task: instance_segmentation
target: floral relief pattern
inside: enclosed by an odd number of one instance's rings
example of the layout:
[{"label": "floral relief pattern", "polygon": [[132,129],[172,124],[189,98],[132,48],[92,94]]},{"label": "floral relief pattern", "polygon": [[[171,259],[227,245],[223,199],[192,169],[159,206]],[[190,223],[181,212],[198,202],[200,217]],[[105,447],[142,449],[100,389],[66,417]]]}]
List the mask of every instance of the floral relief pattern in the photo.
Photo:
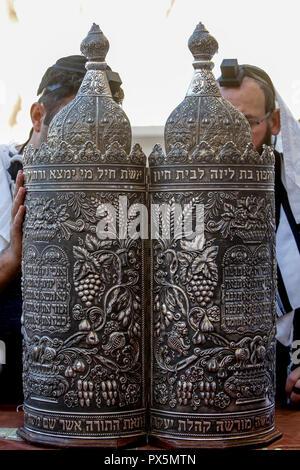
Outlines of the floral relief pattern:
[{"label": "floral relief pattern", "polygon": [[[153,271],[154,284],[152,297],[153,325],[153,353],[152,402],[154,407],[168,405],[172,408],[180,410],[185,408],[200,412],[206,409],[226,409],[234,401],[262,399],[266,396],[272,397],[274,392],[272,369],[265,366],[274,360],[273,330],[264,334],[262,329],[253,335],[237,335],[235,339],[227,338],[222,330],[220,305],[221,293],[221,276],[220,239],[211,238],[218,231],[222,238],[239,237],[240,232],[235,230],[237,224],[225,225],[227,220],[223,213],[232,212],[237,221],[244,221],[243,229],[253,236],[255,229],[253,220],[259,220],[267,226],[271,218],[263,219],[272,210],[264,204],[264,200],[258,197],[240,198],[235,193],[210,193],[205,201],[203,193],[181,195],[172,193],[157,194],[153,195],[153,202],[168,203],[170,210],[174,202],[180,202],[183,208],[185,202],[192,201],[193,206],[205,202],[204,218],[205,222],[205,230],[203,234],[195,234],[194,239],[179,239],[171,219],[171,235],[169,239],[161,238],[152,241]],[[238,204],[242,214],[237,214],[233,207],[234,203]],[[264,237],[268,239],[269,231],[265,230]],[[263,249],[257,249],[257,253],[264,253]],[[244,220],[244,210],[247,216]]]},{"label": "floral relief pattern", "polygon": [[275,229],[274,210],[272,200],[265,197],[261,197],[252,195],[239,198],[237,193],[217,194],[219,193],[210,193],[208,203],[208,207],[213,213],[220,210],[219,220],[210,219],[207,223],[207,230],[213,232],[220,232],[224,238],[228,238],[233,239],[236,235],[244,240],[263,239],[271,236]]},{"label": "floral relief pattern", "polygon": [[[29,208],[26,223],[28,228],[44,227],[44,232],[38,232],[41,241],[56,238],[66,244],[72,236],[73,247],[70,255],[72,270],[71,284],[74,289],[74,300],[71,309],[71,318],[72,328],[69,334],[60,339],[59,328],[50,336],[46,326],[41,334],[32,334],[29,328],[24,329],[24,392],[26,400],[33,394],[57,400],[62,400],[68,408],[81,408],[85,407],[102,408],[143,406],[143,312],[142,269],[143,243],[140,239],[108,240],[100,240],[95,233],[96,224],[99,219],[97,215],[97,206],[107,200],[107,193],[94,193],[91,197],[83,193],[58,194],[57,199],[37,198],[29,198]],[[70,229],[78,224],[78,219],[84,230],[76,231]],[[111,195],[111,202],[118,208],[118,197]],[[117,212],[118,218],[123,216]]]}]

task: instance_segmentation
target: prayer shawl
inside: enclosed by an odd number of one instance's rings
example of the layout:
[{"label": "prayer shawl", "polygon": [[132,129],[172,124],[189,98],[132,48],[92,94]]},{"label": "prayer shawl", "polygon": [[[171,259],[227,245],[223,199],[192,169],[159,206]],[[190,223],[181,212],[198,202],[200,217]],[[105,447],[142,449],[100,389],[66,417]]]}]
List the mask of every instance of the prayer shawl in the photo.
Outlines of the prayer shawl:
[{"label": "prayer shawl", "polygon": [[293,330],[292,326],[293,322],[294,311],[300,307],[300,237],[299,232],[300,224],[300,127],[297,121],[278,93],[276,93],[276,99],[280,109],[281,125],[281,130],[276,147],[277,150],[282,152],[283,156],[281,164],[281,182],[275,191],[280,191],[280,212],[279,223],[276,234],[276,249],[278,278],[277,307],[277,314],[279,318],[277,325],[277,339],[286,346],[290,344],[292,340]]},{"label": "prayer shawl", "polygon": [[15,179],[9,172],[9,170],[14,162],[21,161],[22,156],[18,154],[18,152],[13,145],[0,145],[0,252],[7,247],[10,241],[10,226],[12,203],[13,194]]}]

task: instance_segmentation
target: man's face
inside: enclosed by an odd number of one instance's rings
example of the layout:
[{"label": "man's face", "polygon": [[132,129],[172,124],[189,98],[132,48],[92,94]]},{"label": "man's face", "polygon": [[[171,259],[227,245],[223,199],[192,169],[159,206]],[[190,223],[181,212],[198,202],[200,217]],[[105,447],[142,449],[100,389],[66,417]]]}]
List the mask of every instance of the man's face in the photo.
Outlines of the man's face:
[{"label": "man's face", "polygon": [[[247,119],[258,121],[262,119],[266,114],[265,103],[265,97],[263,91],[255,81],[249,77],[245,77],[242,82],[240,87],[221,87],[221,95],[242,113],[244,114]],[[270,145],[271,143],[271,136],[273,133],[272,118],[268,118],[259,124],[255,124],[251,126],[251,131],[252,141],[258,152],[261,152],[263,144]]]}]

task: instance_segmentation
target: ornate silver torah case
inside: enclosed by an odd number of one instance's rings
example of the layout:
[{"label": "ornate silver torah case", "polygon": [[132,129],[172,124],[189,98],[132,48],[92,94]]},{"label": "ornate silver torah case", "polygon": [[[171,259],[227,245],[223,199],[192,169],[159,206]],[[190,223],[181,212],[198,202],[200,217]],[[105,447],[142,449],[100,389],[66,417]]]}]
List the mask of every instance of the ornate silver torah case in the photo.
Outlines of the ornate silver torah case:
[{"label": "ornate silver torah case", "polygon": [[[276,291],[275,262],[274,179],[274,155],[268,147],[260,156],[252,145],[249,125],[244,116],[222,97],[217,83],[211,71],[213,65],[211,61],[219,46],[216,41],[200,23],[189,40],[189,47],[194,57],[194,75],[185,99],[171,114],[165,126],[165,154],[157,145],[150,156],[150,201],[154,208],[156,236],[151,245],[151,328],[152,332],[151,357],[151,401],[150,408],[152,440],[165,447],[220,447],[266,443],[280,435],[274,427],[275,295]],[[193,236],[181,238],[181,230],[185,223],[192,221],[198,227]],[[168,236],[163,235],[167,219],[170,230]],[[159,206],[165,208],[158,213]]]},{"label": "ornate silver torah case", "polygon": [[[276,275],[274,197],[274,154],[267,146],[260,156],[253,147],[248,122],[233,106],[223,99],[212,71],[212,58],[219,46],[200,22],[189,41],[195,71],[185,99],[171,114],[165,126],[165,153],[157,144],[149,157],[149,185],[146,180],[146,158],[138,144],[131,147],[131,127],[123,110],[112,98],[105,72],[108,41],[95,24],[80,47],[87,60],[87,72],[76,98],[57,114],[50,125],[47,142],[36,151],[29,147],[24,157],[24,172],[27,191],[23,245],[24,423],[19,435],[30,442],[62,446],[117,447],[131,444],[148,432],[152,441],[163,447],[224,447],[266,444],[280,436],[274,424],[275,316]],[[140,215],[148,207],[151,232],[149,246],[143,237],[131,237],[130,226],[144,233]]]},{"label": "ornate silver torah case", "polygon": [[[105,72],[106,68],[105,57],[108,50],[108,42],[98,26],[94,25],[81,46],[82,53],[88,58],[86,75],[75,99],[56,115],[50,125],[47,143],[36,152],[29,148],[24,158],[24,172],[27,191],[23,247],[23,306],[25,423],[20,435],[29,441],[64,446],[101,446],[116,447],[133,442],[146,432],[144,317],[144,240],[119,235],[118,227],[127,214],[127,205],[145,204],[145,156],[137,144],[131,149],[131,128],[127,117],[121,107],[113,101]],[[101,237],[101,222],[110,232],[107,237]]]}]

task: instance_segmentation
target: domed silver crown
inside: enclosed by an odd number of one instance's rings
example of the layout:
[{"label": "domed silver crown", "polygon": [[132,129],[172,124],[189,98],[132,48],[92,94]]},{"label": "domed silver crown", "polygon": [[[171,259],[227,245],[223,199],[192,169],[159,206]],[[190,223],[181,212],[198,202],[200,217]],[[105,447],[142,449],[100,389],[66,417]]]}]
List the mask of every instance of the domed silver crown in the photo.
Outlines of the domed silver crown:
[{"label": "domed silver crown", "polygon": [[59,148],[63,143],[76,155],[83,151],[83,147],[87,145],[100,155],[110,153],[127,156],[131,148],[131,129],[129,121],[123,109],[113,100],[106,72],[107,66],[105,59],[110,44],[97,24],[93,25],[87,36],[81,43],[81,51],[88,59],[86,66],[87,71],[76,97],[55,116],[50,125],[48,135],[48,149],[53,152]]},{"label": "domed silver crown", "polygon": [[247,144],[251,143],[250,127],[245,117],[227,101],[222,98],[217,82],[211,70],[214,65],[210,60],[218,50],[218,44],[215,38],[211,36],[203,24],[199,23],[189,40],[188,45],[194,57],[193,67],[195,71],[185,99],[175,109],[168,118],[165,128],[165,146],[168,158],[173,159],[181,154],[181,160],[190,156],[203,153],[205,149],[210,149],[210,155],[218,155],[230,141],[238,153],[243,154],[246,150]]}]

